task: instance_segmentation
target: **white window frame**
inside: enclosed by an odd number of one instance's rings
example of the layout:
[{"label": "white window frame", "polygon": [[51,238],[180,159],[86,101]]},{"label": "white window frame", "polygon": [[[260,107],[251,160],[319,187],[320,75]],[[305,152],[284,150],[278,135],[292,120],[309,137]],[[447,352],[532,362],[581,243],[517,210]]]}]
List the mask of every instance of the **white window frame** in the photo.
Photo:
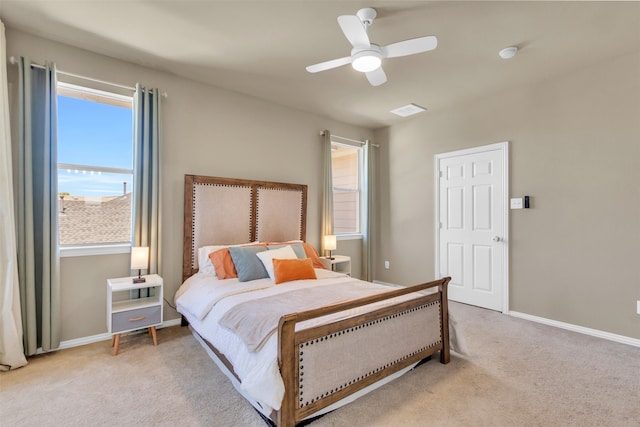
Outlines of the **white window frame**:
[{"label": "white window frame", "polygon": [[357,180],[358,178],[357,190],[336,188],[332,186],[332,191],[335,195],[335,191],[353,192],[357,193],[358,197],[356,209],[357,232],[349,233],[336,234],[336,240],[362,240],[362,232],[361,228],[362,224],[362,215],[363,193],[362,185],[363,181],[363,147],[360,143],[359,145],[342,142],[332,139],[331,144],[332,146],[340,146],[356,150],[357,154]]},{"label": "white window frame", "polygon": [[[81,245],[62,245],[58,244],[59,253],[61,258],[67,257],[90,256],[131,253],[131,242],[119,242],[117,243],[100,243]],[[82,85],[61,81],[57,81],[58,89],[67,89],[73,91],[85,93],[91,96],[96,96],[113,99],[115,103],[120,102],[130,103],[133,110],[133,91],[128,95],[123,94],[121,88],[113,92],[90,87],[93,82],[88,80],[85,82],[83,79]],[[97,166],[62,163],[58,163],[57,167],[58,171],[71,169],[80,171],[113,173],[122,174],[129,174],[133,175],[133,169],[114,168]],[[133,212],[131,212],[132,220],[133,222]],[[59,96],[60,92],[55,95]]]}]

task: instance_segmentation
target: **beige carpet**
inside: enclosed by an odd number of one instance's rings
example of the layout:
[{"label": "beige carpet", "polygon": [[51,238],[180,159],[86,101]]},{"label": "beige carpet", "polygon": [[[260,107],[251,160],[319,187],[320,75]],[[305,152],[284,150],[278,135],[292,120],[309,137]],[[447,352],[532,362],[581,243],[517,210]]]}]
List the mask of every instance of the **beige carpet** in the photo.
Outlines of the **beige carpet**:
[{"label": "beige carpet", "polygon": [[[313,422],[314,426],[640,426],[640,349],[513,318],[497,313],[452,302],[451,307],[471,353],[465,357],[454,353],[450,365],[441,365],[435,359],[355,402]],[[173,327],[158,330],[159,346],[153,348],[148,337],[141,335],[123,337],[120,355],[111,356],[110,341],[33,357],[25,368],[0,374],[0,426],[265,426],[264,422],[238,394],[186,328]]]}]

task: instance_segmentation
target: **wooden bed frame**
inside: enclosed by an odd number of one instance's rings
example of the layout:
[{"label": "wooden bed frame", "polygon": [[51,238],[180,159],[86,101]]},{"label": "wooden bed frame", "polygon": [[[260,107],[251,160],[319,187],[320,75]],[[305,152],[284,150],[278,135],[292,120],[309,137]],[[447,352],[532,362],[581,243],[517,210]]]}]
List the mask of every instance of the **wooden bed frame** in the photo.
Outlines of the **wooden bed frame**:
[{"label": "wooden bed frame", "polygon": [[[355,393],[362,393],[364,389],[439,352],[441,364],[450,362],[448,319],[447,288],[450,277],[439,280],[303,312],[289,314],[280,319],[278,330],[278,362],[285,389],[281,409],[268,415],[271,421],[280,427],[289,427],[336,404]],[[304,185],[185,175],[185,202],[183,280],[197,272],[197,248],[204,245],[245,243],[249,241],[283,241],[305,239],[306,229],[306,201],[307,189]],[[421,296],[341,320],[306,329],[296,330],[297,323],[424,290],[432,291]],[[246,220],[247,229],[234,236],[228,234],[233,225],[226,224],[215,231],[202,231],[204,221],[215,229],[217,220],[225,222],[231,214],[234,223],[241,224]],[[219,359],[240,382],[230,363],[211,343],[202,339]],[[332,373],[340,379],[337,384],[325,384],[327,363],[331,364]],[[222,206],[214,201],[198,200],[210,196],[215,198],[220,194],[230,206]],[[398,331],[414,331],[409,339],[403,336],[394,341]],[[371,355],[394,352],[371,364]],[[287,222],[294,218],[294,225],[282,224],[280,210],[289,211],[283,215]],[[228,196],[237,189],[243,196]],[[380,336],[391,337],[390,341],[380,342]],[[206,210],[207,216],[198,215],[198,210]],[[353,360],[363,360],[363,367],[358,363],[354,366]],[[242,199],[250,204],[240,208]],[[282,226],[285,231],[271,229]]]}]

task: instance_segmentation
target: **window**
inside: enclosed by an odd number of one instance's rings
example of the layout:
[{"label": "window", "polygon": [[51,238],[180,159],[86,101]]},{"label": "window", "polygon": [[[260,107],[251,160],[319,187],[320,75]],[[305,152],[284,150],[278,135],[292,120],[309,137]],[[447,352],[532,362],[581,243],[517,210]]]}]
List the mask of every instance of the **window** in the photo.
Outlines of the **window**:
[{"label": "window", "polygon": [[362,199],[361,190],[362,148],[354,146],[332,142],[332,166],[333,188],[334,210],[334,232],[336,235],[357,234],[361,233],[360,227],[361,217],[361,203]]},{"label": "window", "polygon": [[128,248],[131,240],[133,162],[133,132],[132,97],[60,82],[58,86],[58,187],[59,243],[61,248],[114,245],[126,243]]}]

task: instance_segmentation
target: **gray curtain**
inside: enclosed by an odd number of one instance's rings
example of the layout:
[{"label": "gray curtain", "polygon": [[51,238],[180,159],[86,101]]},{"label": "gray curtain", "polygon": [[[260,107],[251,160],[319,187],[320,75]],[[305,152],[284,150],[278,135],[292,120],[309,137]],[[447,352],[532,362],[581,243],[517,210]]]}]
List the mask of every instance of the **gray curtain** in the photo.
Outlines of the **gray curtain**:
[{"label": "gray curtain", "polygon": [[331,134],[327,129],[323,133],[324,137],[323,148],[324,163],[323,178],[321,224],[321,232],[320,241],[321,253],[325,254],[326,250],[324,246],[324,235],[333,235],[333,190],[332,167]]},{"label": "gray curtain", "polygon": [[363,246],[362,251],[363,255],[362,262],[362,279],[368,281],[373,281],[373,259],[371,239],[372,235],[373,219],[373,179],[374,175],[373,170],[373,158],[374,154],[373,145],[368,139],[365,143],[363,151],[363,187],[362,192],[364,199],[362,204],[363,208],[362,241]]},{"label": "gray curtain", "polygon": [[161,184],[160,179],[161,127],[160,94],[158,89],[146,89],[137,84],[134,99],[134,173],[133,184],[134,188],[132,246],[149,246],[149,274],[161,274]]},{"label": "gray curtain", "polygon": [[60,343],[60,295],[57,198],[57,110],[56,65],[48,62],[43,68],[35,68],[24,58],[19,59],[19,116],[18,135],[19,139],[18,160],[18,190],[16,195],[17,221],[18,267],[24,350],[26,355],[34,355],[39,346],[44,351],[58,348]]}]

